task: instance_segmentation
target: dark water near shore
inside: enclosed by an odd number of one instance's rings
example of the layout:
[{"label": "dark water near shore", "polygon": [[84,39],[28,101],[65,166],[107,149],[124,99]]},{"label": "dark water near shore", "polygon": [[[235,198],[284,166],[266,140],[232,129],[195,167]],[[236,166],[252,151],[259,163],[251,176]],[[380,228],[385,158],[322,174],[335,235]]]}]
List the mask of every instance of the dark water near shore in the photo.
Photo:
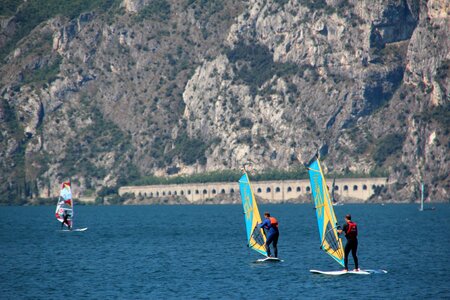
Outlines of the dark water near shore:
[{"label": "dark water near shore", "polygon": [[327,277],[309,274],[309,269],[337,270],[342,268],[319,249],[319,241],[314,212],[311,205],[261,205],[260,211],[269,210],[280,222],[279,255],[285,262],[277,264],[253,264],[259,254],[246,248],[242,208],[238,205],[216,206],[96,206],[76,208],[77,218],[75,227],[90,227],[86,232],[61,232],[54,216],[54,207],[0,207],[0,299],[18,299],[27,298],[40,299],[73,298],[135,299],[198,298],[253,299],[267,297],[278,299],[310,298],[429,299],[450,298],[450,205],[436,205],[437,210],[419,212],[416,205],[347,205],[335,208],[340,221],[346,213],[351,213],[359,226],[359,260],[362,268],[389,270],[385,275]]}]

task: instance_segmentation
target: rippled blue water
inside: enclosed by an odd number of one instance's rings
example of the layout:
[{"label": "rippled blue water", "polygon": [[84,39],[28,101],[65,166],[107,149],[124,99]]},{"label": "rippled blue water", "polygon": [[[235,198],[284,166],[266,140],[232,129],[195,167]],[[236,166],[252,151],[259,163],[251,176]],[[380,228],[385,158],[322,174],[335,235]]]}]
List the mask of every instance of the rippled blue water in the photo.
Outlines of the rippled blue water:
[{"label": "rippled blue water", "polygon": [[120,299],[167,298],[243,298],[252,299],[266,297],[278,299],[309,298],[399,298],[403,299],[416,298],[450,298],[450,205],[437,205],[437,211],[418,212],[416,205],[347,205],[335,208],[339,219],[350,212],[359,226],[359,260],[362,268],[385,269],[390,273],[383,275],[329,277],[309,274],[309,269],[337,270],[341,267],[320,250],[314,212],[311,205],[281,205],[261,206],[260,211],[268,210],[280,221],[279,255],[286,261],[278,264],[253,264],[259,255],[246,248],[243,215],[240,205],[216,206],[101,206],[77,207],[77,227],[90,227],[86,232],[61,232],[52,207],[0,207],[0,299],[30,298],[37,299],[54,299],[63,297]]}]

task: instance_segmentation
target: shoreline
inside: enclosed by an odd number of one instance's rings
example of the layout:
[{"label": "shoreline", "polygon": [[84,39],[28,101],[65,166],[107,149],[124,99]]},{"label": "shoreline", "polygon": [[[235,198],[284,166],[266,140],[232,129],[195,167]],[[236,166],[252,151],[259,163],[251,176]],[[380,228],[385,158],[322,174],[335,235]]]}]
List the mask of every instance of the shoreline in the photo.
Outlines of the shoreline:
[{"label": "shoreline", "polygon": [[[149,206],[153,205],[166,206],[186,206],[190,205],[193,206],[208,205],[206,206],[215,205],[242,205],[241,201],[218,201],[217,200],[192,202],[186,201],[178,202],[180,201],[169,201],[163,198],[159,199],[153,198],[151,199],[126,201],[123,203],[101,203],[101,204],[93,202],[79,202],[75,200],[75,205],[78,206]],[[390,201],[343,201],[341,205],[337,205],[335,206],[352,205],[408,205],[412,204],[420,206],[420,201],[413,202],[403,201]],[[314,204],[310,201],[291,201],[278,201],[274,202],[266,201],[258,201],[258,204],[263,205],[286,205],[284,204],[293,205],[303,205]],[[0,204],[0,207],[14,206],[18,207],[23,206],[55,206],[55,203],[38,203],[28,202],[23,204]],[[450,204],[450,200],[444,201],[425,202],[425,211],[429,206]]]}]

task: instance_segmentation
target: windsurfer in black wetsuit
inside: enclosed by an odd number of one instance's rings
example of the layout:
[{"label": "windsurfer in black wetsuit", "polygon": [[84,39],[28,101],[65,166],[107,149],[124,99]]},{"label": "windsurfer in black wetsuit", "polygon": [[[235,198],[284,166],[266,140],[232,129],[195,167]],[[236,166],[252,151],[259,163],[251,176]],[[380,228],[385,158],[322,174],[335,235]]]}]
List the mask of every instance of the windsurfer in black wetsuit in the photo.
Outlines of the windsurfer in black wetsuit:
[{"label": "windsurfer in black wetsuit", "polygon": [[347,237],[347,242],[344,249],[345,256],[344,257],[345,271],[348,271],[348,257],[351,250],[355,266],[354,271],[359,271],[358,261],[357,254],[356,255],[358,245],[357,234],[357,224],[351,221],[351,215],[347,214],[345,217],[346,224],[343,225],[342,229],[337,230],[340,235],[343,231],[345,234],[346,239]]},{"label": "windsurfer in black wetsuit", "polygon": [[69,221],[68,218],[70,216],[67,212],[65,209],[63,215],[63,220],[61,224],[61,230],[63,227],[65,223],[68,227],[70,231],[71,230],[71,226]]}]

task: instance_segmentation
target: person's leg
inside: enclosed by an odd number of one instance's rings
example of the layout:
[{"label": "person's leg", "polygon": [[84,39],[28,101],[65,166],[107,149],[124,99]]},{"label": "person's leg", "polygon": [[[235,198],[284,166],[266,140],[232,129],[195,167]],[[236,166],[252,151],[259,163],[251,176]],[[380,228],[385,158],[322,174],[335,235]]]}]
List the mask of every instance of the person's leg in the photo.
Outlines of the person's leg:
[{"label": "person's leg", "polygon": [[269,256],[271,256],[270,245],[272,243],[274,235],[273,237],[273,235],[269,235],[267,238],[265,245],[267,254],[267,256],[271,257]]},{"label": "person's leg", "polygon": [[278,256],[278,251],[277,246],[279,235],[279,233],[276,233],[274,236],[273,240],[273,244],[274,254],[277,259]]},{"label": "person's leg", "polygon": [[344,249],[344,260],[345,270],[348,270],[348,258],[351,248],[351,244],[348,240],[347,242]]},{"label": "person's leg", "polygon": [[356,240],[353,244],[352,250],[352,254],[355,266],[355,269],[358,269],[359,267],[357,255],[357,251],[358,243]]}]

